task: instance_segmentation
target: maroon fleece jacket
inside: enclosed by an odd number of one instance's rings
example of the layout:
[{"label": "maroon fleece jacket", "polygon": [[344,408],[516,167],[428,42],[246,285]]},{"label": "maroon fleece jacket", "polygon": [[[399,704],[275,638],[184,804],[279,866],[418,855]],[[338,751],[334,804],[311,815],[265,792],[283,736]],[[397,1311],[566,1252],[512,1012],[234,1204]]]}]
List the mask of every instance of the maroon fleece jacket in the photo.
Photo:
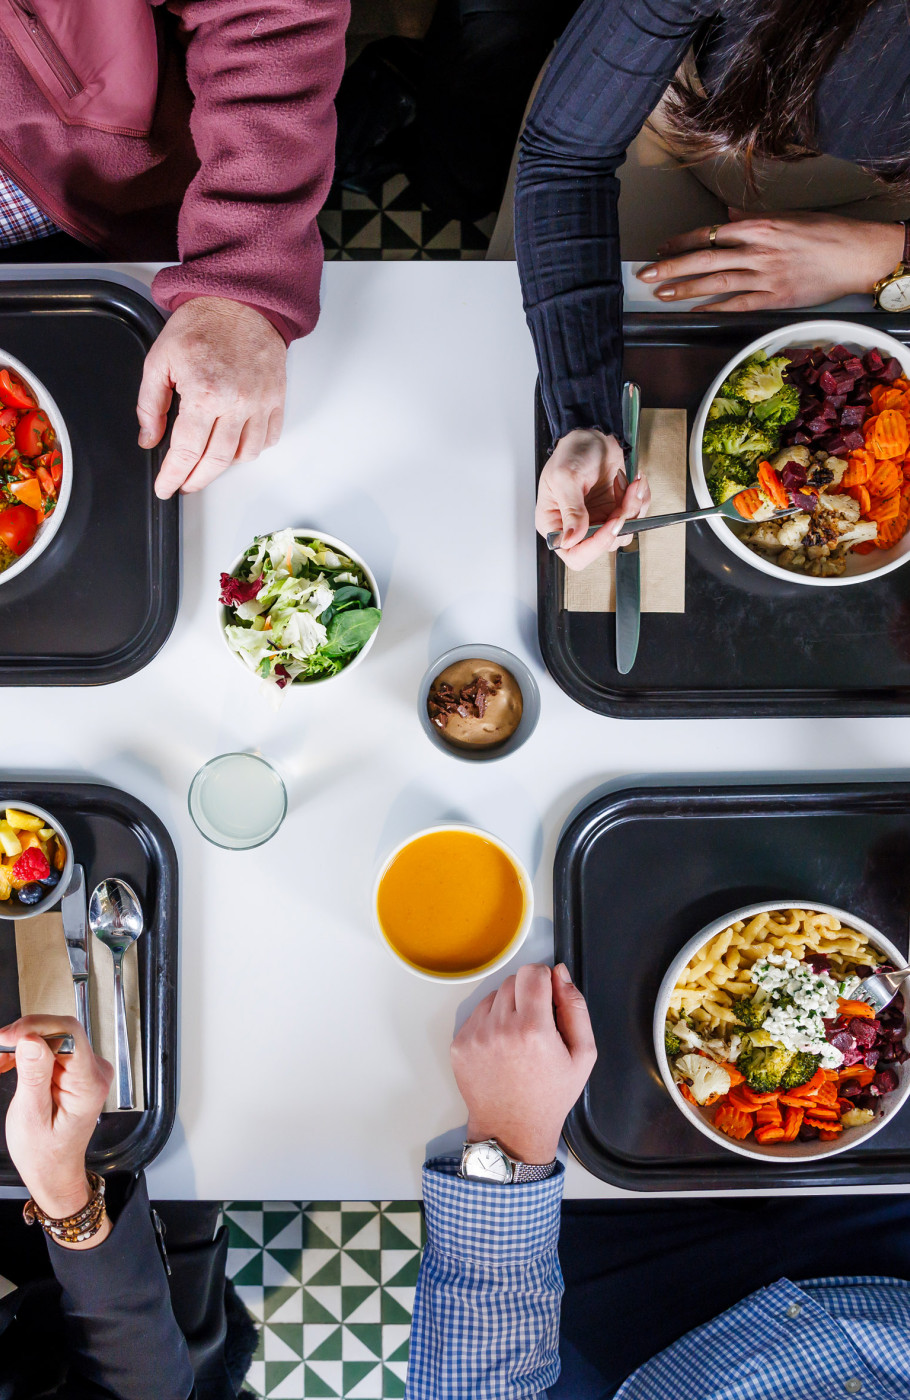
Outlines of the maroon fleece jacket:
[{"label": "maroon fleece jacket", "polygon": [[157,302],[169,310],[198,295],[222,296],[251,305],[268,316],[287,341],[310,332],[318,318],[322,246],[315,220],[331,182],[335,138],[334,96],[343,71],[348,0],[127,0],[0,0],[0,165],[60,227],[117,258],[181,261],[157,274],[152,289]]}]

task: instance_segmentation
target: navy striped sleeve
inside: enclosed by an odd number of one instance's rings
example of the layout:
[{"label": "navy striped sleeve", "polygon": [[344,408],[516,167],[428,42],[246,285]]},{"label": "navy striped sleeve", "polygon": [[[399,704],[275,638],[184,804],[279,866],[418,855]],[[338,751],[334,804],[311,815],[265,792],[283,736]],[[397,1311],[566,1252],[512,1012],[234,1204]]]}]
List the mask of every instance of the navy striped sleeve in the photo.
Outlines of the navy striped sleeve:
[{"label": "navy striped sleeve", "polygon": [[558,43],[533,106],[521,142],[515,198],[516,249],[526,314],[537,354],[543,397],[554,442],[574,428],[597,427],[620,436],[620,394],[622,378],[622,286],[617,214],[618,169],[629,146],[660,99],[705,18],[707,0],[586,0]]}]

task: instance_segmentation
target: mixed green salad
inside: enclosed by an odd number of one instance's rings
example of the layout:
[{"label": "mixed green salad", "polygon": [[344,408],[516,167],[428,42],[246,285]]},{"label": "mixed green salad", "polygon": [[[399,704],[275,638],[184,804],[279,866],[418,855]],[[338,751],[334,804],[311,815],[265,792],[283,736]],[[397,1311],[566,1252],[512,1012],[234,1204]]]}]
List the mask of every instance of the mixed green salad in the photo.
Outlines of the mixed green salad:
[{"label": "mixed green salad", "polygon": [[234,575],[221,573],[221,602],[231,616],[223,628],[229,644],[250,669],[281,690],[286,685],[331,677],[351,663],[379,626],[381,614],[363,569],[351,559],[319,540],[286,529],[254,539]]},{"label": "mixed green salad", "polygon": [[787,354],[770,357],[759,351],[739,364],[724,381],[710,406],[703,436],[702,448],[708,486],[714,501],[718,504],[755,483],[757,463],[775,453],[780,445],[781,429],[798,415],[800,403],[797,386],[784,382],[784,373],[791,363]]}]

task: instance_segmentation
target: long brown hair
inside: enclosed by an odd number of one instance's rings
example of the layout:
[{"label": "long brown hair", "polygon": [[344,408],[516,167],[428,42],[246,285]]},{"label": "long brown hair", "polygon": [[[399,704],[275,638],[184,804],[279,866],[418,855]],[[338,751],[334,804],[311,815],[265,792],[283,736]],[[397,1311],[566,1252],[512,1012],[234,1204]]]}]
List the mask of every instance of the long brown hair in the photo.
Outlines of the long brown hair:
[{"label": "long brown hair", "polygon": [[[816,154],[816,93],[823,75],[877,0],[734,0],[725,29],[725,58],[722,85],[707,95],[685,78],[677,77],[670,86],[666,115],[686,154],[695,159],[723,155],[741,158],[749,186],[755,190],[754,162],[758,158],[791,161]],[[875,169],[876,176],[892,185],[910,185],[910,170],[906,158]]]}]

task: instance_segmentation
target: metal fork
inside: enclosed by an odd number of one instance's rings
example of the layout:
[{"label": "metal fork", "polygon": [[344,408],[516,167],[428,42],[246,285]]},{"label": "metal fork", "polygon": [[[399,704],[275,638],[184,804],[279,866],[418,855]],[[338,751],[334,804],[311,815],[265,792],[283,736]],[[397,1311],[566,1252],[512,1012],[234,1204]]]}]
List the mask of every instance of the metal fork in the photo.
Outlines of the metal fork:
[{"label": "metal fork", "polygon": [[863,1001],[871,1005],[876,1012],[882,1011],[891,1003],[903,984],[910,976],[910,966],[892,971],[875,973],[862,981],[858,987],[852,992],[849,999]]}]

